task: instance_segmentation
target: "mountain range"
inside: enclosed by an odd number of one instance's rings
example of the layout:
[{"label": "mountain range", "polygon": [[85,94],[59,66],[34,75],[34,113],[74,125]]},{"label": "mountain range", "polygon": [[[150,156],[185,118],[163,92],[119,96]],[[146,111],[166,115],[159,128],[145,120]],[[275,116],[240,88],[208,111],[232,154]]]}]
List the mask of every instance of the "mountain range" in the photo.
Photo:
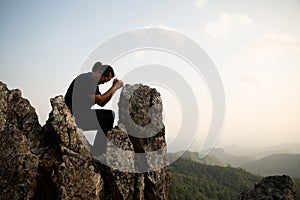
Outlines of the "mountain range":
[{"label": "mountain range", "polygon": [[296,178],[300,178],[300,154],[273,154],[275,155],[270,155],[242,166],[245,169],[250,172],[260,175],[264,176],[268,176],[276,174],[286,174],[292,177]]},{"label": "mountain range", "polygon": [[[172,200],[207,200],[214,199],[231,200],[240,199],[242,193],[245,191],[253,190],[263,177],[249,172],[242,168],[235,168],[228,165],[227,167],[205,164],[203,164],[204,162],[212,164],[216,158],[211,159],[209,156],[201,160],[197,158],[198,153],[194,152],[185,152],[183,156],[170,165],[170,169],[171,187],[170,196]],[[293,182],[296,190],[297,196],[300,196],[300,179],[294,178]],[[287,156],[280,157],[280,159],[285,159]],[[218,159],[216,163],[221,163]],[[270,156],[271,159],[274,156]],[[294,167],[293,169],[298,169]]]},{"label": "mountain range", "polygon": [[[182,159],[183,158],[187,159],[203,164],[214,166],[229,166],[238,168],[242,168],[248,171],[257,175],[265,176],[274,175],[279,175],[284,174],[289,175],[294,178],[300,178],[300,172],[299,168],[300,164],[300,154],[290,153],[274,153],[278,151],[269,151],[270,154],[263,157],[259,156],[255,157],[237,155],[233,155],[220,148],[215,148],[217,149],[213,149],[209,155],[203,159],[199,159],[198,152],[192,152],[188,151],[184,152],[169,153],[168,156],[172,158],[179,157],[180,154]],[[263,155],[264,152],[256,154]]]}]

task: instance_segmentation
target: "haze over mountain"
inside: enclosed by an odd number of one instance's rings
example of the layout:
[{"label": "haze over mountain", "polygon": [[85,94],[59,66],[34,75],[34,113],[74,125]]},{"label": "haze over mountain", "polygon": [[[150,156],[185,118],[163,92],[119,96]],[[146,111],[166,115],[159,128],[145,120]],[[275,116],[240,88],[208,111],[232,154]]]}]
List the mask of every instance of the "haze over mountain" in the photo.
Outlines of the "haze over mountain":
[{"label": "haze over mountain", "polygon": [[234,167],[239,167],[252,161],[256,160],[249,157],[232,155],[224,151],[224,150],[220,148],[216,148],[211,151],[209,155],[202,159],[199,158],[199,154],[200,153],[196,152],[187,151],[183,153],[182,151],[174,153],[169,153],[168,156],[172,158],[179,157],[181,154],[181,157],[187,159],[204,164],[210,165],[225,166],[230,165]]},{"label": "haze over mountain", "polygon": [[300,154],[300,144],[298,143],[284,143],[276,145],[261,147],[254,146],[252,147],[246,147],[237,145],[233,145],[222,147],[221,148],[228,153],[232,155],[241,156],[245,156],[257,159],[270,155],[275,154],[282,154],[287,153],[296,154]]},{"label": "haze over mountain", "polygon": [[277,154],[273,155],[270,155],[261,159],[251,162],[241,167],[252,173],[264,176],[276,175],[280,175],[285,174],[291,176],[295,178],[300,178],[300,154]]},{"label": "haze over mountain", "polygon": [[[171,158],[178,157],[181,155],[181,158],[188,159],[199,163],[204,164],[215,166],[230,166],[238,168],[242,168],[254,174],[264,176],[277,175],[281,175],[285,174],[293,177],[294,178],[300,178],[300,172],[299,168],[300,164],[300,154],[287,153],[277,154],[272,154],[272,151],[264,152],[259,152],[253,155],[261,155],[265,154],[268,156],[262,157],[258,157],[241,156],[233,155],[220,148],[215,148],[209,155],[203,159],[200,160],[198,152],[192,152],[188,151],[184,152],[170,153],[167,155]],[[270,153],[269,155],[266,153]]]}]

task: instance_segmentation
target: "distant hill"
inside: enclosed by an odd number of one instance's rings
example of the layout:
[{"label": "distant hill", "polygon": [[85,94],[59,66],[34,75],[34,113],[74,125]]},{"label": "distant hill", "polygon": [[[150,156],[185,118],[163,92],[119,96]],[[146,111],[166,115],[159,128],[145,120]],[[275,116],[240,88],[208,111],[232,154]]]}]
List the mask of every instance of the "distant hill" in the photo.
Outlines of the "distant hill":
[{"label": "distant hill", "polygon": [[277,154],[300,154],[300,144],[298,143],[284,143],[276,145],[273,146],[260,148],[254,147],[243,147],[236,145],[232,145],[221,148],[227,153],[238,156],[247,156],[255,159],[256,160],[270,155]]},{"label": "distant hill", "polygon": [[170,165],[171,177],[171,199],[176,200],[183,200],[187,199],[191,200],[195,199],[199,200],[214,199],[230,200],[239,199],[239,193],[245,189],[249,189],[253,188],[254,184],[259,181],[261,177],[252,174],[242,169],[238,169],[230,167],[226,167],[214,166],[207,165],[184,158],[180,158],[175,162]]},{"label": "distant hill", "polygon": [[240,156],[232,155],[223,150],[224,149],[218,148],[216,148],[212,150],[212,152],[208,155],[213,156],[223,163],[225,166],[230,165],[234,167],[239,167],[244,165],[248,163],[253,161],[255,159],[245,156]]},{"label": "distant hill", "polygon": [[210,154],[203,159],[199,159],[199,153],[197,152],[193,152],[187,151],[183,152],[169,153],[168,155],[171,159],[172,160],[174,158],[178,158],[181,154],[181,158],[185,158],[197,162],[204,164],[210,165],[225,166],[229,165],[235,167],[239,167],[253,161],[251,158],[243,156],[237,156],[226,153],[223,149],[219,148],[215,148],[209,153]]},{"label": "distant hill", "polygon": [[274,154],[276,155],[271,155],[255,161],[249,163],[243,166],[242,167],[246,169],[246,170],[256,174],[264,176],[275,175],[286,174],[291,176],[294,178],[300,178],[300,154]]},{"label": "distant hill", "polygon": [[180,156],[180,158],[183,158],[191,160],[195,162],[196,162],[209,165],[225,166],[227,166],[223,163],[218,159],[215,156],[211,155],[208,156],[203,159],[200,159],[199,157],[199,153],[197,152],[192,152],[188,151],[182,152],[183,151],[179,152],[173,153],[168,153],[168,156],[171,160],[176,159]]},{"label": "distant hill", "polygon": [[267,148],[263,151],[258,152],[253,156],[257,158],[262,158],[270,155],[279,154],[300,154],[300,144],[281,144],[279,145]]},{"label": "distant hill", "polygon": [[188,151],[184,152],[169,153],[168,156],[171,158],[178,158],[180,154],[182,158],[188,159],[199,163],[214,166],[230,166],[239,168],[243,168],[252,173],[263,176],[267,176],[285,174],[293,177],[294,178],[300,178],[300,172],[299,168],[300,164],[300,154],[279,154],[269,155],[260,159],[256,160],[252,158],[244,156],[237,156],[226,153],[223,149],[217,148],[212,150],[208,156],[203,159],[199,159],[198,152],[192,152]]}]

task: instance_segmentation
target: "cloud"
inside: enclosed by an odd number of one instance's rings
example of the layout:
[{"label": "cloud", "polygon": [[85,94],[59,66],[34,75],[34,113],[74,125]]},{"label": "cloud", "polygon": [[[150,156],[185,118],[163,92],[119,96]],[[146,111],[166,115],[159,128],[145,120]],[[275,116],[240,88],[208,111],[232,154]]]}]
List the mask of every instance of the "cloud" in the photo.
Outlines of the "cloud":
[{"label": "cloud", "polygon": [[241,15],[229,13],[220,13],[217,19],[213,21],[205,23],[204,32],[209,36],[215,38],[221,38],[225,36],[230,33],[233,29],[237,28],[241,28],[244,30],[246,30],[252,26],[252,20],[249,16],[245,15]]},{"label": "cloud", "polygon": [[300,38],[288,35],[283,35],[268,33],[265,34],[265,35],[260,38],[255,39],[248,47],[250,53],[255,55],[256,56],[263,56],[268,57],[276,55],[281,55],[287,53],[295,53],[300,52]]},{"label": "cloud", "polygon": [[[240,49],[230,58],[231,66],[236,70],[238,75],[241,76],[239,87],[239,92],[246,94],[250,92],[254,92],[256,97],[262,98],[268,101],[269,97],[277,100],[272,102],[278,104],[282,104],[296,103],[297,99],[297,95],[299,95],[299,78],[298,76],[300,72],[299,68],[300,64],[299,55],[300,57],[300,37],[287,34],[282,34],[266,33],[254,39]],[[300,106],[298,102],[296,106]],[[290,101],[288,103],[286,99]]]},{"label": "cloud", "polygon": [[[158,25],[151,24],[147,24],[142,28],[140,29],[140,28],[133,30],[133,32],[135,36],[138,40],[144,41],[150,44],[155,40],[156,42],[155,43],[159,42],[161,39],[161,44],[165,43],[167,41],[162,39],[166,38],[170,38],[170,41],[176,42],[176,44],[181,46],[185,44],[186,39],[182,37],[179,40],[178,34],[183,34],[179,32],[178,33],[178,28],[177,30],[170,27],[166,25],[162,24],[156,24]],[[150,30],[144,30],[140,31],[144,28],[147,29],[147,28]],[[151,30],[152,28],[156,28],[155,30]]]},{"label": "cloud", "polygon": [[199,8],[203,8],[205,5],[206,1],[204,0],[196,0],[196,6]]},{"label": "cloud", "polygon": [[239,62],[243,60],[253,64],[262,62],[266,61],[269,63],[284,61],[288,66],[288,63],[299,63],[300,47],[300,37],[296,37],[291,35],[282,34],[267,33],[259,37],[258,37],[243,47],[237,55]]}]

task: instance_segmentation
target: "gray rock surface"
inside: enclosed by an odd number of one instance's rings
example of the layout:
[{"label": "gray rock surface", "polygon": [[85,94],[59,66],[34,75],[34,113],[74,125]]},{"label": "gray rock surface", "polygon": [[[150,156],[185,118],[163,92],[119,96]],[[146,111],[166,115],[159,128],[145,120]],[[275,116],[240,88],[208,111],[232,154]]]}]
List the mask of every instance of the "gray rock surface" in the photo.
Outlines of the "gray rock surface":
[{"label": "gray rock surface", "polygon": [[[44,147],[48,147],[41,156],[41,167],[45,171],[52,171],[51,178],[56,189],[55,193],[57,193],[59,199],[98,199],[103,182],[100,173],[95,173],[91,155],[89,149],[88,143],[83,135],[82,130],[77,128],[73,117],[64,102],[64,98],[62,96],[58,96],[51,99],[52,111],[49,115],[49,118],[41,132],[45,136]],[[47,188],[47,183],[45,183],[45,187],[38,190],[42,192],[44,188]],[[52,141],[55,145],[48,143],[51,141],[49,137],[53,137]],[[46,198],[46,195],[41,197]]]},{"label": "gray rock surface", "polygon": [[105,183],[104,188],[106,192],[102,194],[102,199],[135,199],[135,190],[134,186],[135,182],[135,174],[131,172],[134,167],[134,155],[133,146],[129,138],[127,133],[123,130],[115,126],[107,135],[108,140],[106,156],[105,161],[101,160],[105,165],[101,164],[100,162],[95,160],[95,165],[100,172]]},{"label": "gray rock surface", "polygon": [[[1,149],[0,156],[0,199],[121,199],[169,199],[169,190],[170,184],[167,166],[165,132],[162,120],[162,103],[159,93],[155,90],[143,85],[127,86],[122,89],[119,105],[119,115],[124,117],[119,121],[119,127],[116,127],[108,133],[107,155],[104,162],[94,159],[89,150],[89,146],[81,130],[77,128],[73,117],[65,104],[62,95],[51,99],[52,110],[46,123],[42,128],[39,124],[37,116],[34,109],[26,99],[22,98],[19,90],[8,90],[6,85],[0,82],[0,145]],[[145,161],[146,165],[141,167],[149,171],[142,171],[137,161]],[[126,119],[129,106],[130,110],[129,115],[132,120]],[[150,124],[151,129],[146,130],[142,128]],[[126,121],[135,122],[128,124]],[[131,91],[132,87],[137,91]],[[136,136],[131,136],[130,132]]]},{"label": "gray rock surface", "polygon": [[0,199],[29,199],[34,197],[37,181],[39,162],[39,152],[37,148],[39,145],[40,138],[39,134],[41,127],[38,122],[38,118],[33,107],[30,105],[29,101],[21,97],[21,91],[16,89],[11,91],[7,89],[6,85],[0,82],[0,162]]},{"label": "gray rock surface", "polygon": [[256,184],[254,189],[250,191],[243,191],[240,196],[240,200],[291,200],[295,200],[297,199],[296,194],[294,183],[291,177],[284,175],[280,176],[273,176],[265,177],[262,181],[257,184]]},{"label": "gray rock surface", "polygon": [[169,199],[169,193],[170,183],[167,154],[165,135],[165,128],[162,119],[162,112],[163,106],[160,94],[155,89],[139,84],[134,85],[125,85],[120,96],[119,107],[119,126],[124,127],[129,135],[131,141],[135,152],[135,170],[142,172],[137,179],[142,180],[142,184],[138,186],[143,194],[146,199]]}]

